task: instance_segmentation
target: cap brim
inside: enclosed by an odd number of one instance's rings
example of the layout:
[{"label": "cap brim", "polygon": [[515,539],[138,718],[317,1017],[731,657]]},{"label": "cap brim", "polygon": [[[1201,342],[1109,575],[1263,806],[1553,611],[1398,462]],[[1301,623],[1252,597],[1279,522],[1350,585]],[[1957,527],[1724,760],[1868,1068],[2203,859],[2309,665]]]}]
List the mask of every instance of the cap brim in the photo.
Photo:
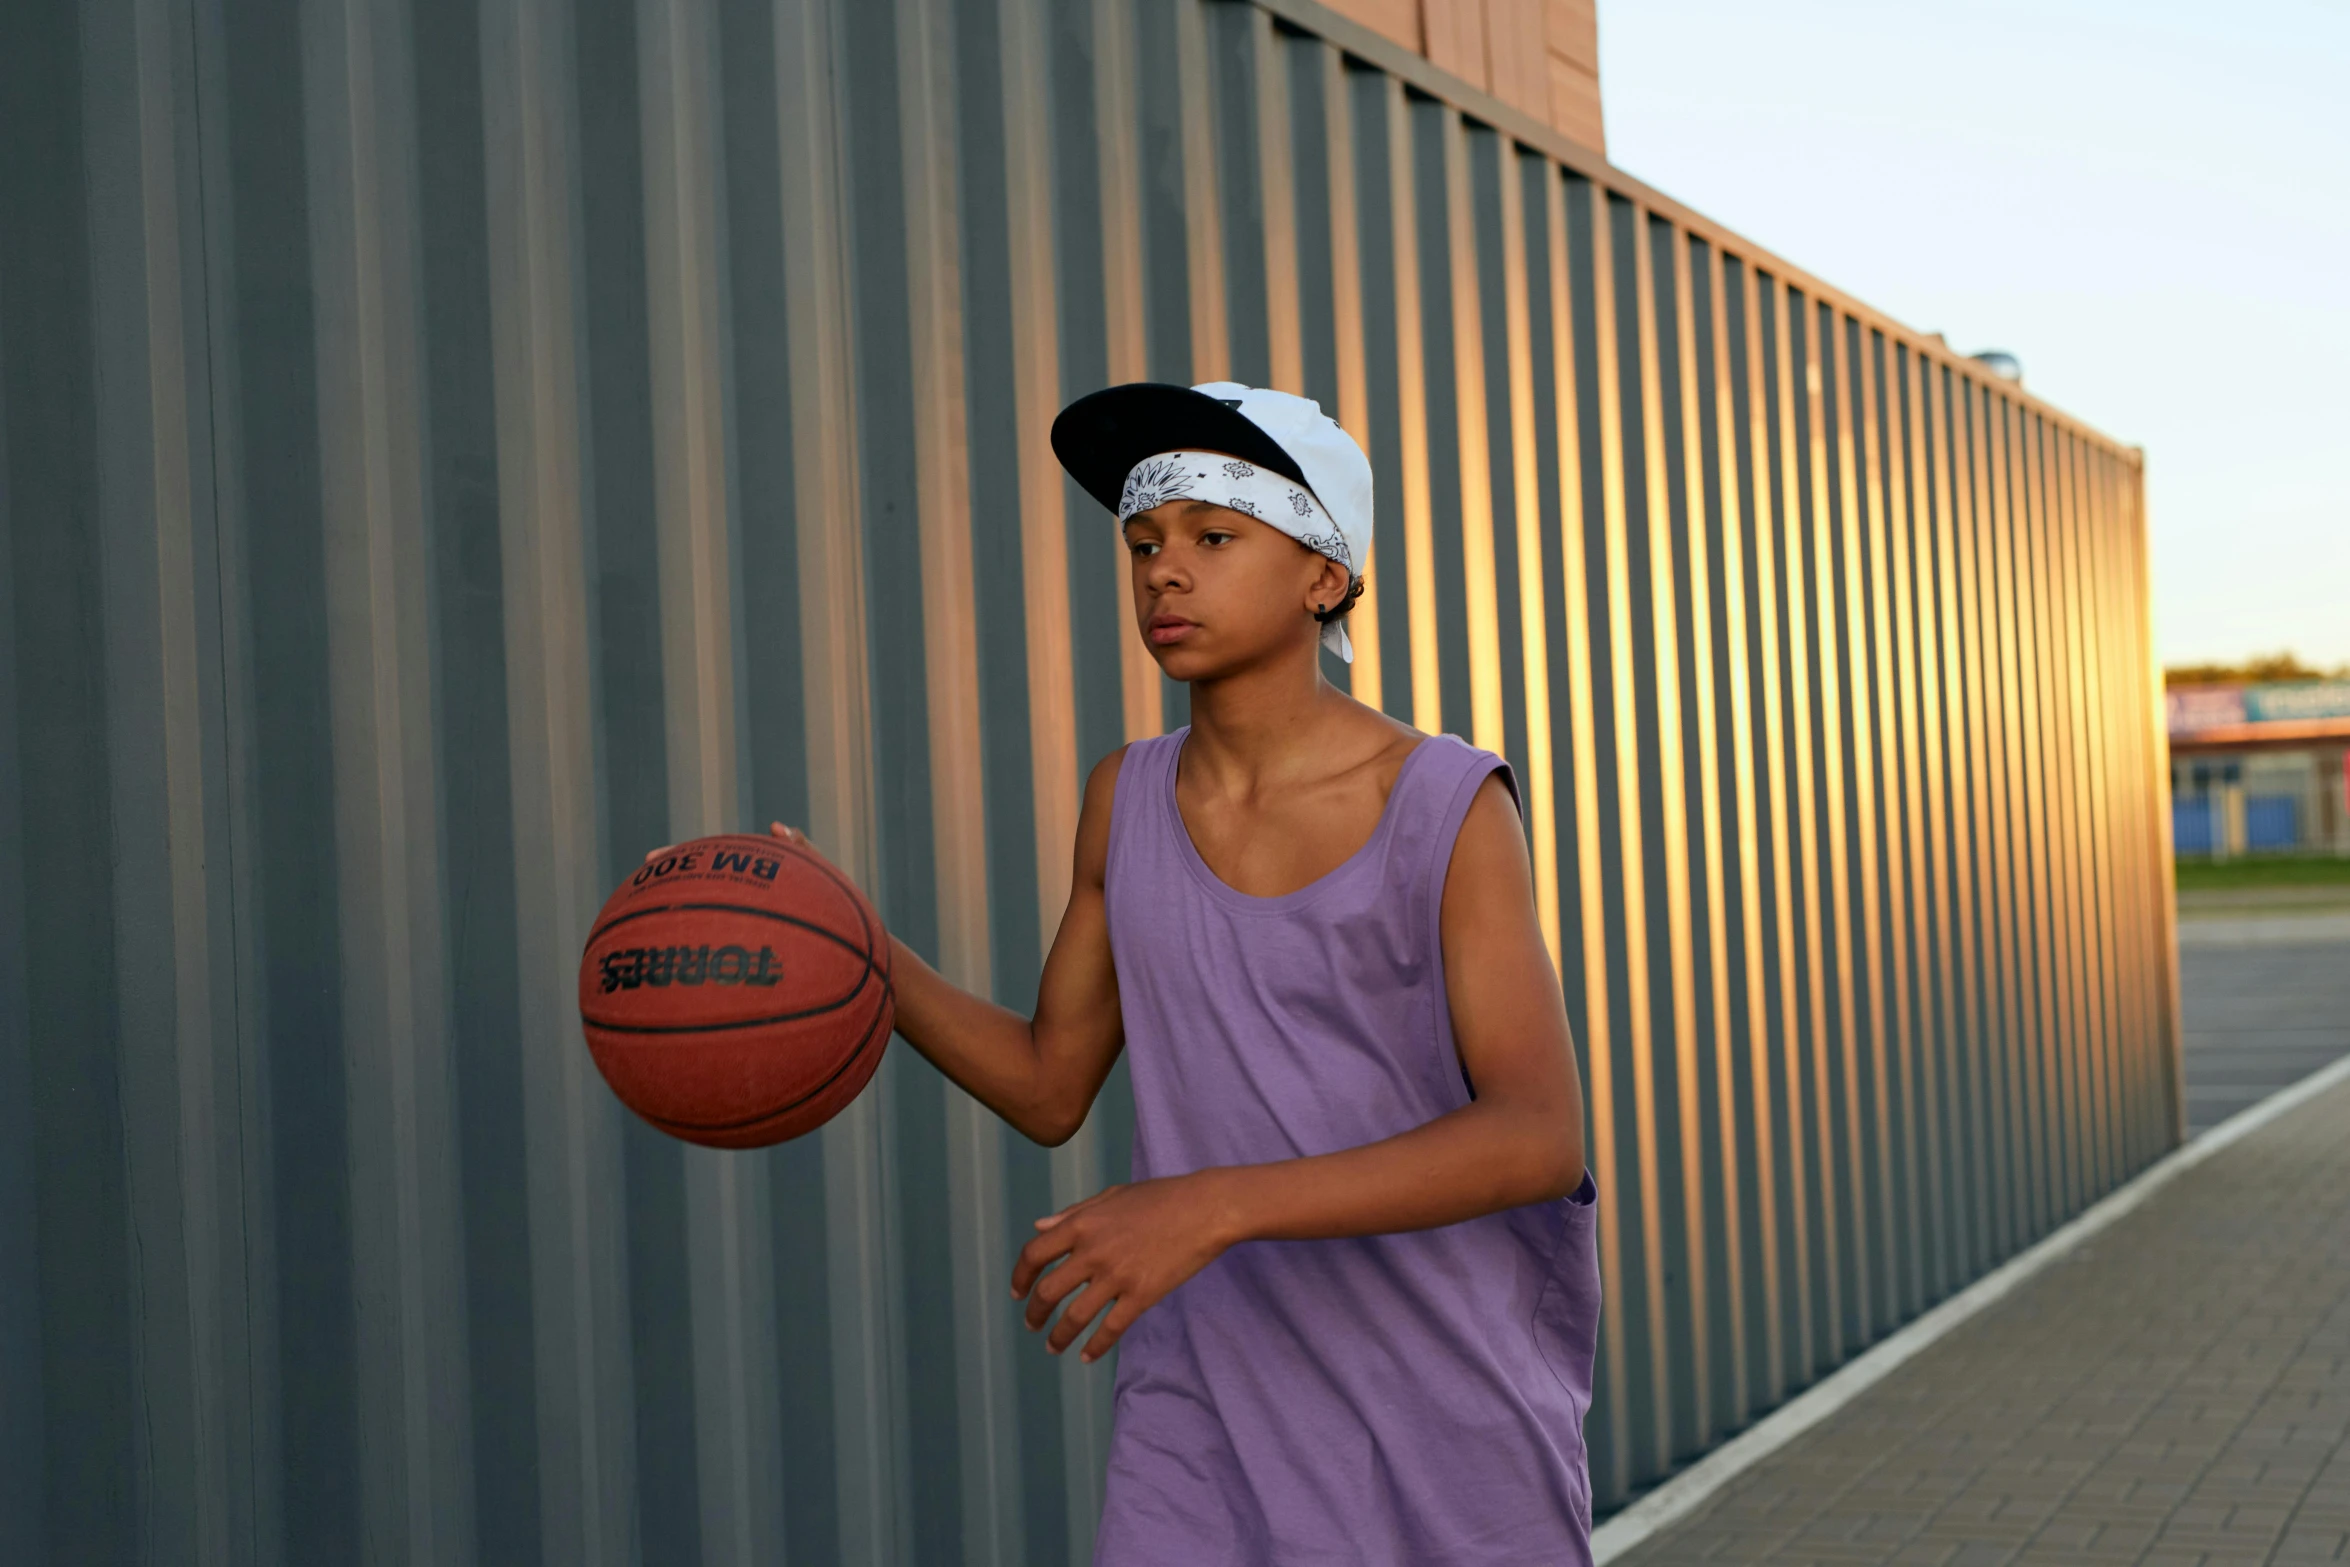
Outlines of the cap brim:
[{"label": "cap brim", "polygon": [[1310,489],[1297,463],[1271,436],[1229,404],[1185,386],[1145,382],[1115,386],[1084,396],[1064,409],[1052,424],[1051,443],[1060,462],[1085,490],[1115,516],[1127,474],[1143,459],[1175,449],[1225,452],[1278,473]]}]

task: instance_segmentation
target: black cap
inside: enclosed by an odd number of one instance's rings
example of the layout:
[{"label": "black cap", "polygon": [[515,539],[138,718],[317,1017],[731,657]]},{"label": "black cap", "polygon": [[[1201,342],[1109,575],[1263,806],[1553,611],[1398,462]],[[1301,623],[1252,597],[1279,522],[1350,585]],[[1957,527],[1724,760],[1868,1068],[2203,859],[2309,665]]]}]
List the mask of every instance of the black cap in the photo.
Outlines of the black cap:
[{"label": "black cap", "polygon": [[1078,399],[1061,412],[1051,428],[1051,444],[1063,467],[1090,494],[1115,516],[1128,472],[1143,459],[1172,450],[1222,451],[1277,473],[1311,489],[1297,462],[1265,431],[1239,411],[1237,401],[1227,402],[1182,385],[1142,382],[1110,387]]}]

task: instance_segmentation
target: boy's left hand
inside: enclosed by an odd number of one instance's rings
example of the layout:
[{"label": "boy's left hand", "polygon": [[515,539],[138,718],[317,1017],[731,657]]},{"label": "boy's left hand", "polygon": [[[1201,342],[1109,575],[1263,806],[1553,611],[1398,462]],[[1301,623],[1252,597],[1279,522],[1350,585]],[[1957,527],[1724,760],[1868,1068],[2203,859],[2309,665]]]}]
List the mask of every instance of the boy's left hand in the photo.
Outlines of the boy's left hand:
[{"label": "boy's left hand", "polygon": [[1099,1316],[1102,1322],[1080,1354],[1086,1364],[1106,1354],[1141,1313],[1218,1257],[1229,1246],[1222,1206],[1209,1182],[1212,1171],[1113,1187],[1035,1223],[1040,1233],[1022,1249],[1012,1280],[1013,1295],[1028,1301],[1025,1317],[1030,1330],[1041,1330],[1063,1300],[1071,1301],[1047,1339],[1050,1352],[1061,1353]]}]

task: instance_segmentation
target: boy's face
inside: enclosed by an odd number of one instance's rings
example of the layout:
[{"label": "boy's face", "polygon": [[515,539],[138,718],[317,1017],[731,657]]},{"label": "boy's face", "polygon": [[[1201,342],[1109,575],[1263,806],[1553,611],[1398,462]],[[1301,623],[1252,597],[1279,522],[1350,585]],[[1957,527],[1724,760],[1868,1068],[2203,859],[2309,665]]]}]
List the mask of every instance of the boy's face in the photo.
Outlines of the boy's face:
[{"label": "boy's face", "polygon": [[1129,553],[1137,624],[1153,656],[1170,678],[1189,681],[1214,678],[1318,643],[1320,629],[1310,612],[1341,601],[1348,585],[1346,568],[1244,513],[1202,501],[1179,498],[1128,519],[1123,530]]}]

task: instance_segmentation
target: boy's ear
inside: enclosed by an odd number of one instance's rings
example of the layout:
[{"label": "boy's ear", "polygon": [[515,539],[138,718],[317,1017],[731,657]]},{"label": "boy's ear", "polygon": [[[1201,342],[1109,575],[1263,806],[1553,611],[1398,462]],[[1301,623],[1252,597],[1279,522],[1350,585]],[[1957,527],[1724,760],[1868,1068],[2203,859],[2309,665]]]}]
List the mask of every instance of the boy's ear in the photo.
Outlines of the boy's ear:
[{"label": "boy's ear", "polygon": [[1339,606],[1344,600],[1351,582],[1351,575],[1343,564],[1327,556],[1323,556],[1321,570],[1312,587],[1312,607],[1318,611],[1326,612]]}]

